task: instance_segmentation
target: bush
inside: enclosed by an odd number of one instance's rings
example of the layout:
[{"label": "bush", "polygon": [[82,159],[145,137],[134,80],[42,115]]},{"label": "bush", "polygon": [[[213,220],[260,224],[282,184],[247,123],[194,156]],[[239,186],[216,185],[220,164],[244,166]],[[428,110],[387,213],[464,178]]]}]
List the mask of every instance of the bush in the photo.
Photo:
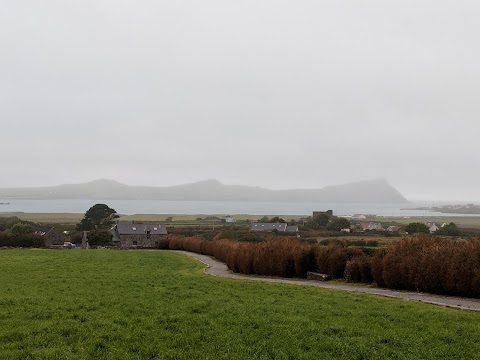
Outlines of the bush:
[{"label": "bush", "polygon": [[173,236],[170,238],[169,245],[169,249],[174,250],[184,250],[183,245],[183,238],[177,236]]},{"label": "bush", "polygon": [[0,247],[44,247],[45,245],[44,238],[40,236],[32,234],[18,235],[20,234],[12,234],[0,233]]},{"label": "bush", "polygon": [[339,245],[328,245],[327,247],[319,246],[315,247],[314,252],[316,271],[325,274],[327,274],[335,278],[343,278],[345,270],[346,264],[349,258],[349,251],[347,247]]},{"label": "bush", "polygon": [[[374,280],[379,287],[445,294],[480,297],[480,239],[454,240],[424,235],[416,237],[409,237],[395,242],[385,248],[371,249],[373,257],[358,248],[349,248],[342,242],[325,246],[313,245],[295,238],[285,237],[273,237],[263,242],[245,242],[223,239],[209,240],[199,237],[184,237],[170,236],[161,247],[171,249],[185,250],[210,255],[225,263],[232,271],[247,274],[287,277],[306,277],[307,271],[316,271],[337,278],[345,277],[347,281],[368,283]],[[3,234],[0,238],[0,247],[2,243]]]},{"label": "bush", "polygon": [[386,285],[384,281],[383,280],[383,260],[385,256],[387,250],[386,248],[382,248],[378,250],[377,250],[372,257],[371,262],[371,271],[373,279],[379,287],[385,287]]},{"label": "bush", "polygon": [[169,249],[170,238],[161,238],[158,242],[157,248],[160,249]]},{"label": "bush", "polygon": [[409,234],[429,233],[429,229],[427,225],[423,223],[419,222],[414,222],[409,224],[405,227],[405,231]]},{"label": "bush", "polygon": [[456,224],[452,222],[450,222],[450,223],[444,226],[435,232],[438,235],[454,236],[458,236],[460,235],[460,231]]},{"label": "bush", "polygon": [[254,267],[254,258],[255,250],[254,252],[255,245],[247,243],[240,243],[238,244],[236,261],[238,262],[238,272],[246,274],[255,274]]},{"label": "bush", "polygon": [[31,234],[34,232],[34,228],[31,224],[23,222],[19,222],[17,223],[16,223],[9,229],[8,230],[10,233],[20,235]]},{"label": "bush", "polygon": [[375,240],[369,240],[366,242],[366,246],[369,247],[377,247],[379,246],[379,242]]},{"label": "bush", "polygon": [[383,251],[376,252],[372,260],[372,272],[375,282],[380,286],[385,286],[389,288],[444,294],[480,297],[480,243],[478,239],[457,241],[429,236],[419,236],[414,238],[405,238],[392,244]]},{"label": "bush", "polygon": [[35,223],[24,221],[23,221],[19,218],[15,216],[11,216],[13,217],[0,217],[0,231],[4,231],[10,228],[17,223],[25,223],[33,226],[34,224]]},{"label": "bush", "polygon": [[314,254],[312,246],[306,243],[298,244],[295,248],[293,254],[294,258],[295,274],[296,277],[305,278],[307,277],[307,272],[314,268]]},{"label": "bush", "polygon": [[360,256],[355,256],[348,261],[347,260],[345,271],[345,278],[348,282],[352,282],[371,283],[373,279],[372,277],[371,264],[371,257],[366,255],[358,255]]},{"label": "bush", "polygon": [[106,230],[96,230],[94,231],[90,231],[87,236],[89,245],[92,246],[106,246],[110,244],[112,240],[112,235],[110,231]]}]

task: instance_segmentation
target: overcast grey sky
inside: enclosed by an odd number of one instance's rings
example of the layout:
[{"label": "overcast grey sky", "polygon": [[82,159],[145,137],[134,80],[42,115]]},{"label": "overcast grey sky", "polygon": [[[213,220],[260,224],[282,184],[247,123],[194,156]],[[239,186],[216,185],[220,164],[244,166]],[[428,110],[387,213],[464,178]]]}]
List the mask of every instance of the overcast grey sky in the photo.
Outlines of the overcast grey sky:
[{"label": "overcast grey sky", "polygon": [[0,187],[39,186],[82,182],[105,177],[133,185],[164,186],[215,178],[227,184],[256,185],[269,188],[316,188],[345,182],[384,177],[409,199],[454,200],[480,200],[480,173],[478,157],[480,149],[480,21],[480,3],[475,1],[370,0],[292,1],[271,0],[133,1],[3,0],[0,6],[0,112],[2,135],[0,143],[2,158]]}]

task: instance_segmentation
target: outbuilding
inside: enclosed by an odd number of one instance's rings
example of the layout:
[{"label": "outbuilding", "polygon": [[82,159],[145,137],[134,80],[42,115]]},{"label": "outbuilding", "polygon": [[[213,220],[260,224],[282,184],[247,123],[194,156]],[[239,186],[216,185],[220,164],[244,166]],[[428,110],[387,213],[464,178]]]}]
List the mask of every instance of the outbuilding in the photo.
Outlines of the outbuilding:
[{"label": "outbuilding", "polygon": [[153,248],[158,247],[161,239],[168,234],[167,230],[164,225],[156,223],[139,223],[132,221],[119,221],[112,229],[113,241],[119,248]]}]

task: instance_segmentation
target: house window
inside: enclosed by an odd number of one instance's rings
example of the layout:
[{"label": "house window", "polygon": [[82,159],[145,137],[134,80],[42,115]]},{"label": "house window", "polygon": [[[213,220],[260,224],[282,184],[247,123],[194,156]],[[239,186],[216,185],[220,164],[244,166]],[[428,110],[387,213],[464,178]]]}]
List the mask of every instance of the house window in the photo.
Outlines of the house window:
[{"label": "house window", "polygon": [[147,230],[146,233],[147,240],[148,239],[150,238],[150,230]]},{"label": "house window", "polygon": [[134,241],[132,242],[133,246],[137,246],[137,241]]}]

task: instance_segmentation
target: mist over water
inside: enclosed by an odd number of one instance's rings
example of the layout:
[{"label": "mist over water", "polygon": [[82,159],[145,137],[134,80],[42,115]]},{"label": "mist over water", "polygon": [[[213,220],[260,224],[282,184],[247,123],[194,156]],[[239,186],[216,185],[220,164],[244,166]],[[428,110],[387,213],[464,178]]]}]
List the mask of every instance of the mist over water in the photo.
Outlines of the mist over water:
[{"label": "mist over water", "polygon": [[[322,211],[330,209],[337,215],[370,214],[384,216],[469,216],[462,214],[447,214],[422,210],[411,210],[411,208],[431,206],[437,206],[445,203],[426,202],[394,204],[364,203],[308,203],[298,202],[294,203],[282,202],[231,202],[209,201],[169,201],[147,200],[18,200],[0,200],[0,202],[9,204],[0,205],[0,212],[24,212],[47,213],[83,213],[96,203],[104,203],[116,210],[120,214],[130,215],[137,214],[226,214],[232,215],[239,214],[266,215],[311,215],[313,211]],[[410,210],[400,210],[406,208]]]}]

